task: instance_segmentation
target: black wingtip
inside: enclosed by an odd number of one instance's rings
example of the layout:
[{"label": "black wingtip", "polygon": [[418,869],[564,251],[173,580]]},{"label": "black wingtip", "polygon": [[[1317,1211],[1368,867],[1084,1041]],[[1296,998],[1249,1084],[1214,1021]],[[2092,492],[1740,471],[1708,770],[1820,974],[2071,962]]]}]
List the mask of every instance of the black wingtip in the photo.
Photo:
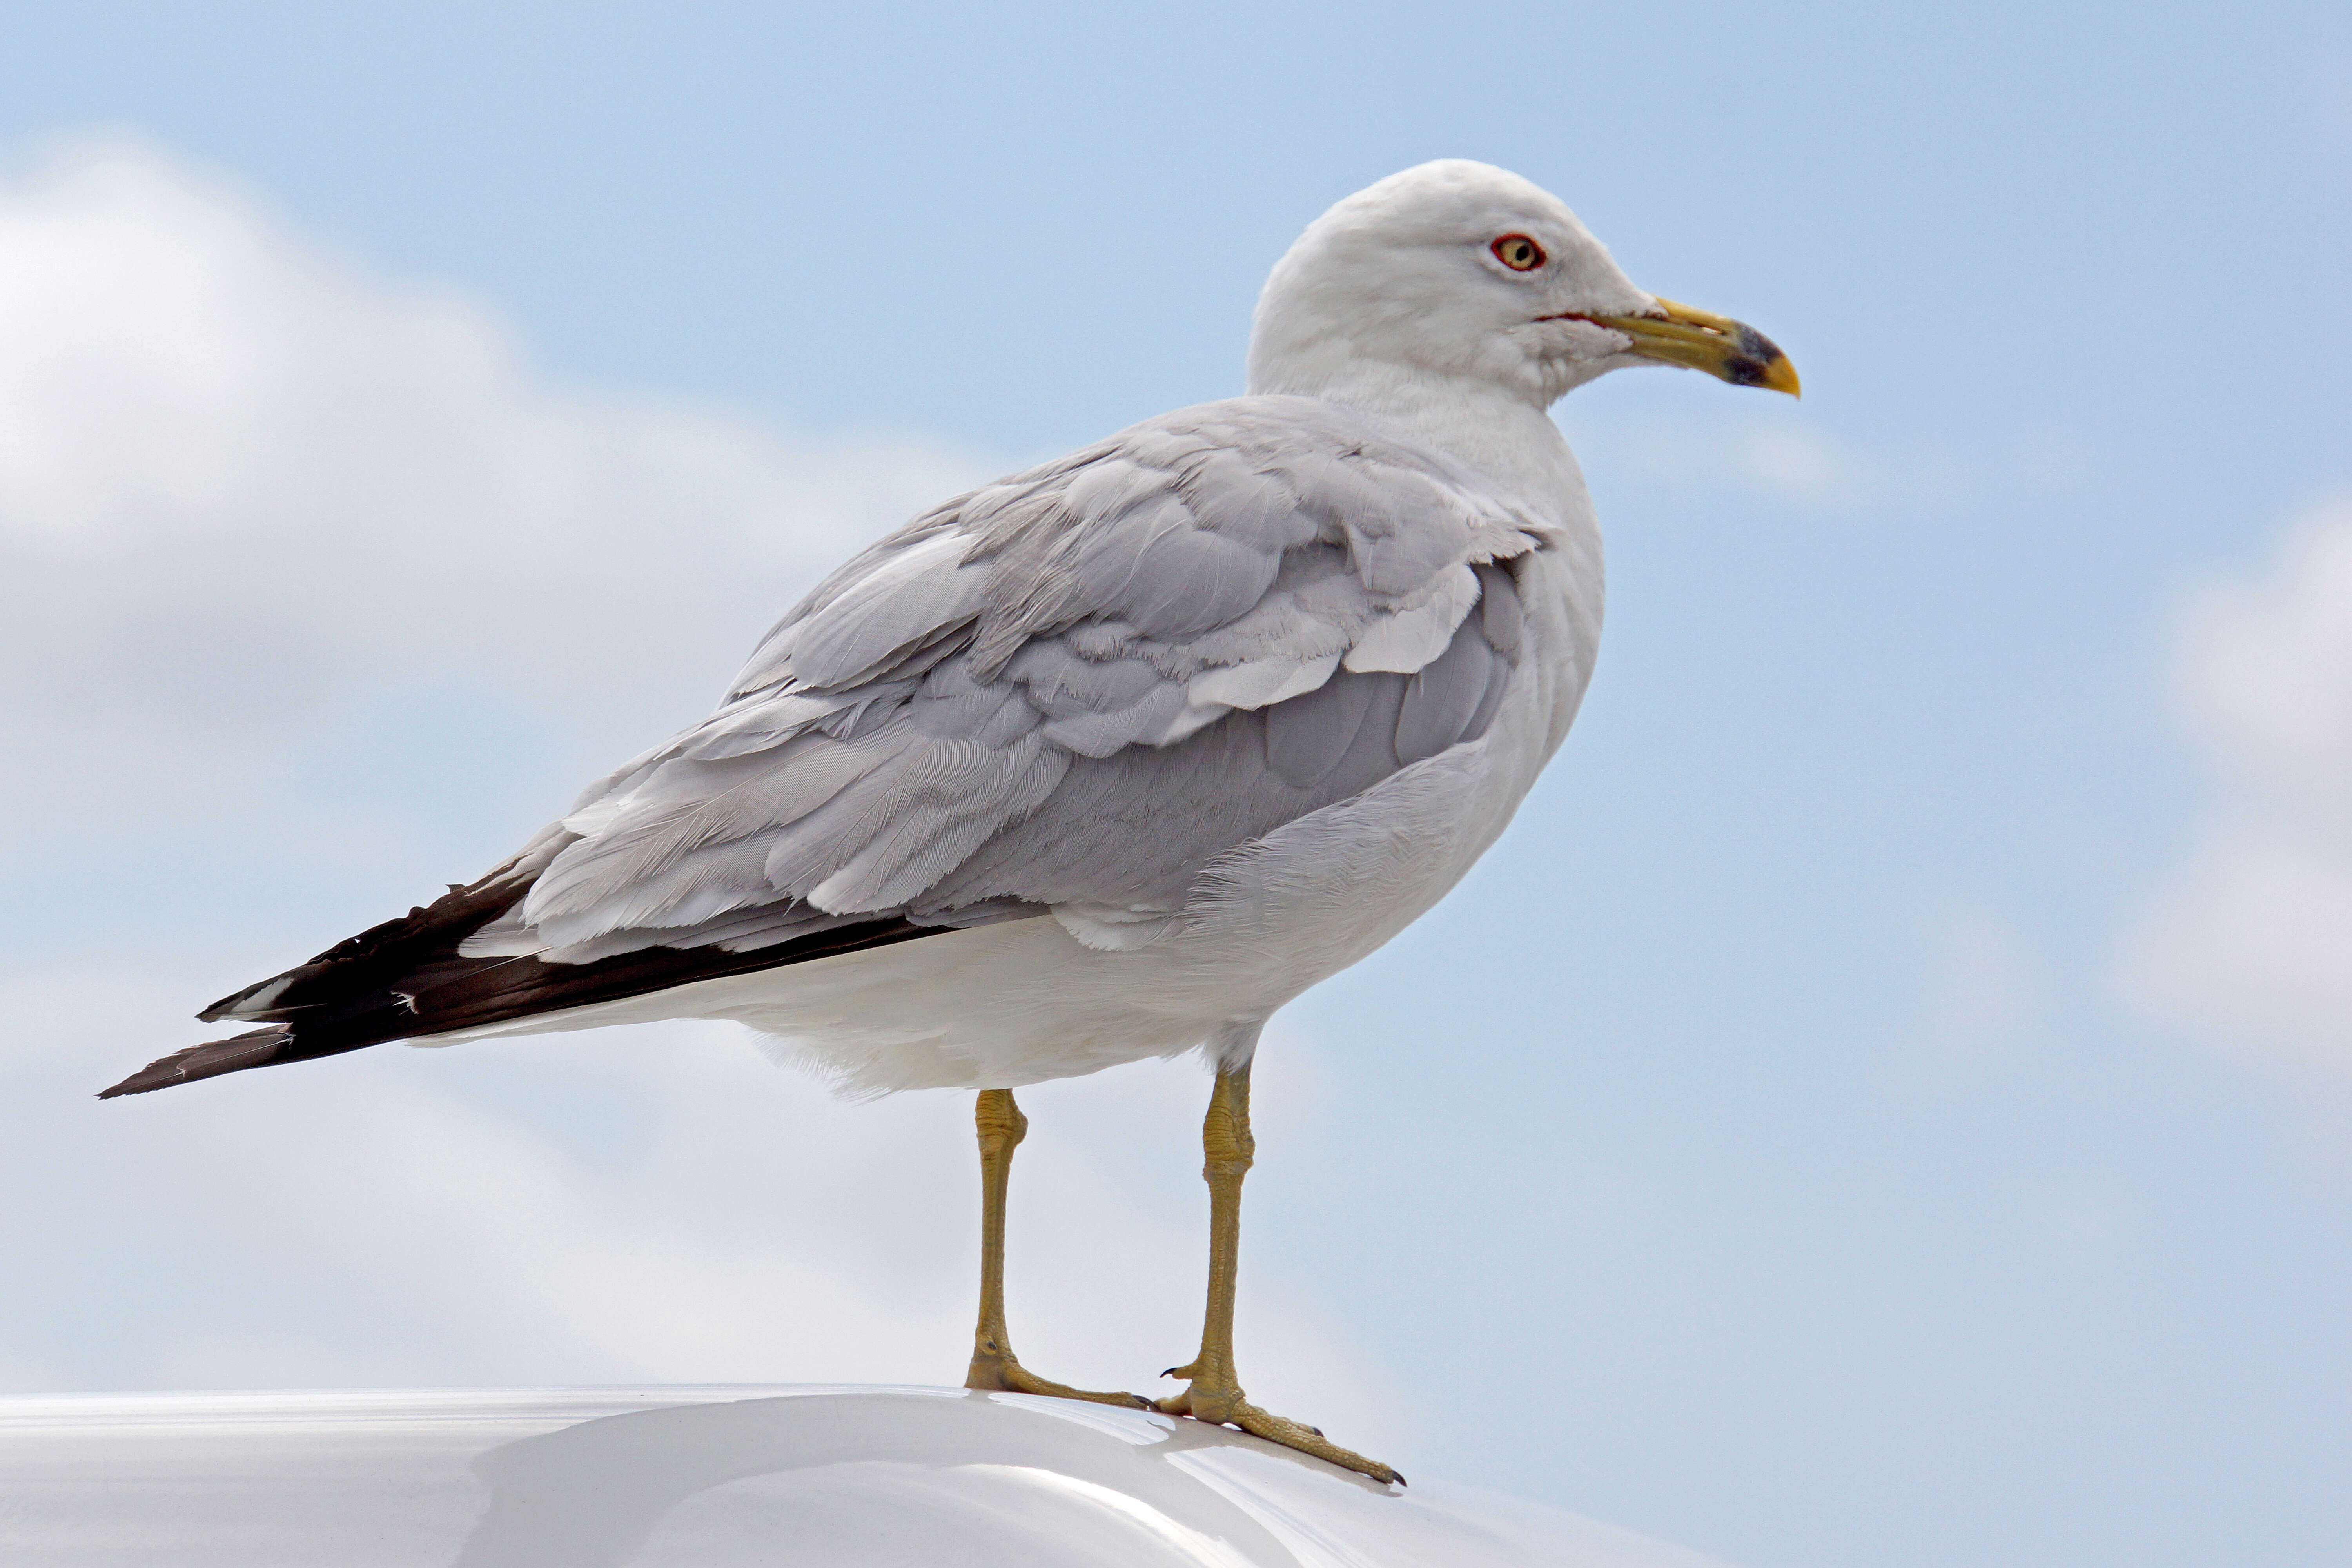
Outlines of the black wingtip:
[{"label": "black wingtip", "polygon": [[292,1039],[292,1031],[282,1026],[275,1026],[223,1040],[198,1045],[158,1059],[96,1096],[102,1100],[148,1092],[184,1083],[274,1062]]}]

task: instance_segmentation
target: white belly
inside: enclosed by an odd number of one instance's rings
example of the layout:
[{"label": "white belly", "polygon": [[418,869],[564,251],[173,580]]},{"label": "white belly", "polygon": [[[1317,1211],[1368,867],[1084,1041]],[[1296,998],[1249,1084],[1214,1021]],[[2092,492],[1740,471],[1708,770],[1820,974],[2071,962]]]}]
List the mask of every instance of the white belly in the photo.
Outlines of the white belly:
[{"label": "white belly", "polygon": [[1499,835],[1569,726],[1591,673],[1598,616],[1575,612],[1584,596],[1551,590],[1545,578],[1572,566],[1538,558],[1522,590],[1530,611],[1521,667],[1486,735],[1402,770],[1360,795],[1307,816],[1216,861],[1198,879],[1185,910],[1154,941],[1125,952],[1087,945],[1055,918],[1005,921],[418,1042],[436,1046],[486,1035],[544,1032],[674,1017],[730,1017],[779,1039],[791,1054],[853,1095],[925,1087],[1012,1088],[1250,1036],[1274,1009],[1386,942],[1451,889]]}]

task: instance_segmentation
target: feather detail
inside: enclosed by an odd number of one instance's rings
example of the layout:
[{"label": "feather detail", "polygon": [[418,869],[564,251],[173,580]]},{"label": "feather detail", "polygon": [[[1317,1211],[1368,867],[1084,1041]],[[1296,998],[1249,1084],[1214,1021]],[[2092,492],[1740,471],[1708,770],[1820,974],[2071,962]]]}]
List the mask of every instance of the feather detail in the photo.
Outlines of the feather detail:
[{"label": "feather detail", "polygon": [[1262,395],[1187,409],[937,507],[836,571],[765,637],[713,715],[592,785],[566,815],[492,873],[221,1002],[203,1015],[269,1026],[168,1057],[107,1092],[130,1094],[247,1068],[483,1027],[1002,920],[1052,915],[1089,947],[1130,952],[1174,931],[1205,872],[1270,834],[1485,731],[1517,668],[1523,616],[1512,562],[1549,540],[1547,525],[1450,460],[1392,435],[1372,416],[1316,400]]}]

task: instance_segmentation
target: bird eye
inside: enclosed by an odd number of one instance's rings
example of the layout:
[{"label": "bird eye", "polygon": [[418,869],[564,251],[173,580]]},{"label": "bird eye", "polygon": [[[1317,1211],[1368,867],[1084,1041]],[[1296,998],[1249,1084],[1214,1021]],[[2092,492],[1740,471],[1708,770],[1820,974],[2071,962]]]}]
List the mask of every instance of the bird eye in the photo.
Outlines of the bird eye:
[{"label": "bird eye", "polygon": [[1494,256],[1507,267],[1517,271],[1530,271],[1543,265],[1547,259],[1546,252],[1535,240],[1522,234],[1508,234],[1495,239],[1490,247]]}]

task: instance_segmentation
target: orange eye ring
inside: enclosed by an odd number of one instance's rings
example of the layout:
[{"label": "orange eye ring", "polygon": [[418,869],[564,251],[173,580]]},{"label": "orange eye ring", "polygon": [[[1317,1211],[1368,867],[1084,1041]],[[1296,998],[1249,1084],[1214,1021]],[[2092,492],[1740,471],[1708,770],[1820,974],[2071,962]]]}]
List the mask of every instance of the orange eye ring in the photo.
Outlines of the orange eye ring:
[{"label": "orange eye ring", "polygon": [[1522,272],[1531,271],[1544,265],[1548,258],[1543,247],[1525,234],[1511,233],[1495,238],[1489,248],[1497,260],[1511,270]]}]

